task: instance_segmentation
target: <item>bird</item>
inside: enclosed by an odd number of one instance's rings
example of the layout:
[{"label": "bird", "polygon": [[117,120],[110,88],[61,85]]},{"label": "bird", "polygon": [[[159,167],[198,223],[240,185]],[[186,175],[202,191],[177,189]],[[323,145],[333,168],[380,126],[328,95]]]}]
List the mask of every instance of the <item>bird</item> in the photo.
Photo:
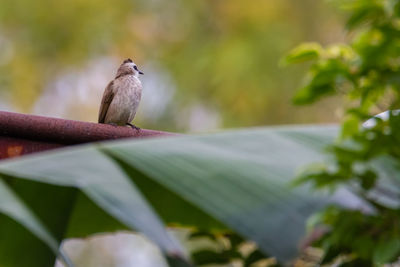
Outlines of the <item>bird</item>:
[{"label": "bird", "polygon": [[98,123],[109,124],[116,126],[124,126],[128,125],[134,129],[140,130],[140,128],[131,123],[135,116],[141,99],[142,89],[142,85],[138,75],[144,74],[130,58],[124,60],[118,69],[115,78],[107,86],[104,91],[99,111]]}]

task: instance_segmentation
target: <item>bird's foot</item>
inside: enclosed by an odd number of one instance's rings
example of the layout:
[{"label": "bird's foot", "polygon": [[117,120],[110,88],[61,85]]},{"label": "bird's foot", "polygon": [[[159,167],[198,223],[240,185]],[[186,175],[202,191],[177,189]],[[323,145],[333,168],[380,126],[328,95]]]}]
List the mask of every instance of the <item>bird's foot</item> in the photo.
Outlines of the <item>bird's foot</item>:
[{"label": "bird's foot", "polygon": [[109,125],[116,127],[119,125],[115,123],[106,123]]},{"label": "bird's foot", "polygon": [[126,123],[126,125],[129,125],[132,129],[139,130],[140,130],[140,128],[136,126],[135,125],[130,123]]}]

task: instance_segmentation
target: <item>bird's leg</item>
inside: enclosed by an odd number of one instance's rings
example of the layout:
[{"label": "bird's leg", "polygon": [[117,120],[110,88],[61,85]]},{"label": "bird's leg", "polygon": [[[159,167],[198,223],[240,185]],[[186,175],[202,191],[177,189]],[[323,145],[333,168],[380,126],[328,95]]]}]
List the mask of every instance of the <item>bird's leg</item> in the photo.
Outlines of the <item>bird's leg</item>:
[{"label": "bird's leg", "polygon": [[130,123],[126,123],[126,125],[128,125],[132,128],[138,130],[140,130],[140,128]]},{"label": "bird's leg", "polygon": [[114,123],[111,122],[106,124],[111,125],[115,127],[119,126],[115,123]]}]

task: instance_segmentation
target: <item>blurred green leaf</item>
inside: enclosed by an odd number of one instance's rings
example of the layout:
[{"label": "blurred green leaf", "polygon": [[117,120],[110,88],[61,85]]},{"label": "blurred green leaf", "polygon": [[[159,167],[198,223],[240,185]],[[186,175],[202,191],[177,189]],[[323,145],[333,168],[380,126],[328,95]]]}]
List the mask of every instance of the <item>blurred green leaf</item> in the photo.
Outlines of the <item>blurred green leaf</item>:
[{"label": "blurred green leaf", "polygon": [[314,86],[307,86],[303,88],[298,91],[293,99],[293,103],[299,105],[303,105],[312,103],[318,100],[323,96],[329,95],[333,95],[335,92],[335,88],[330,84],[322,84],[324,85]]},{"label": "blurred green leaf", "polygon": [[345,138],[353,135],[357,133],[360,127],[360,121],[358,117],[359,116],[355,116],[349,115],[350,116],[346,116],[342,124],[341,134],[341,138]]},{"label": "blurred green leaf", "polygon": [[[39,239],[29,238],[29,234],[19,228],[12,222],[7,220],[3,217],[0,221],[0,230],[2,238],[0,242],[1,253],[0,258],[1,266],[9,267],[10,266],[41,266],[54,263],[54,258],[46,249],[42,247],[38,239],[45,243],[52,252],[60,257],[67,266],[73,266],[71,262],[65,253],[59,249],[60,242],[54,237],[36,216],[32,212],[31,208],[26,205],[0,177],[0,212],[12,219],[27,229]],[[25,257],[18,257],[22,252],[24,247],[28,250],[23,253]],[[10,233],[14,234],[11,238],[7,238]],[[35,259],[29,257],[29,255],[35,255]],[[16,227],[19,231],[13,231]],[[23,240],[19,239],[23,236]]]},{"label": "blurred green leaf", "polygon": [[323,51],[321,46],[317,43],[303,43],[289,52],[287,56],[280,62],[283,64],[288,64],[299,63],[316,59],[318,59]]},{"label": "blurred green leaf", "polygon": [[[116,157],[139,170],[158,183],[167,188],[219,220],[243,236],[257,242],[261,250],[283,261],[293,258],[297,252],[296,245],[304,232],[304,224],[307,217],[325,202],[321,199],[315,202],[315,196],[311,196],[303,190],[293,190],[289,184],[295,170],[304,163],[319,158],[321,148],[330,141],[336,129],[328,127],[296,128],[284,128],[238,131],[198,137],[188,137],[151,140],[140,142],[110,144],[103,147]],[[281,219],[284,213],[292,218],[290,221]],[[295,151],[303,157],[295,157],[291,151]],[[277,243],[277,238],[283,242]]]},{"label": "blurred green leaf", "polygon": [[[9,175],[52,184],[60,186],[76,187],[82,190],[90,199],[116,219],[133,229],[139,230],[146,234],[150,239],[157,243],[166,255],[172,257],[184,257],[180,246],[165,230],[157,215],[155,215],[152,209],[143,198],[140,192],[136,190],[134,185],[114,162],[102,153],[94,148],[86,146],[81,148],[62,151],[45,153],[31,157],[26,157],[16,160],[5,161],[0,164],[0,172],[5,173]],[[47,214],[47,217],[51,216],[51,214]],[[97,218],[93,218],[94,222]]]},{"label": "blurred green leaf", "polygon": [[[321,195],[312,195],[304,188],[293,189],[290,182],[297,168],[305,164],[319,159],[321,148],[330,141],[337,131],[336,127],[284,127],[237,131],[203,136],[186,136],[161,139],[143,140],[127,140],[101,145],[101,152],[94,144],[44,153],[6,161],[0,163],[0,172],[15,177],[21,177],[39,182],[78,188],[89,198],[110,215],[131,228],[144,232],[150,239],[154,241],[170,256],[179,255],[179,247],[166,233],[154,213],[135,186],[150,197],[152,189],[168,191],[173,200],[169,204],[168,199],[152,200],[155,211],[164,206],[163,218],[170,223],[188,223],[180,216],[170,216],[177,213],[176,207],[188,217],[192,214],[204,215],[191,224],[200,228],[210,227],[214,224],[206,224],[207,216],[214,217],[246,238],[256,241],[263,252],[276,256],[280,261],[286,261],[297,255],[297,244],[303,235],[306,218],[326,202]],[[185,202],[185,210],[180,209],[179,202]],[[78,224],[70,227],[79,232]],[[112,153],[114,161],[106,156]],[[70,222],[80,223],[76,219]],[[35,194],[40,200],[40,193]],[[93,217],[92,222],[96,221],[97,217]],[[92,216],[99,216],[98,212]],[[123,166],[122,162],[130,167]]]},{"label": "blurred green leaf", "polygon": [[400,252],[400,240],[399,236],[394,236],[396,237],[380,239],[382,240],[376,245],[373,256],[374,262],[377,264],[383,264],[388,262],[392,262],[396,259]]}]

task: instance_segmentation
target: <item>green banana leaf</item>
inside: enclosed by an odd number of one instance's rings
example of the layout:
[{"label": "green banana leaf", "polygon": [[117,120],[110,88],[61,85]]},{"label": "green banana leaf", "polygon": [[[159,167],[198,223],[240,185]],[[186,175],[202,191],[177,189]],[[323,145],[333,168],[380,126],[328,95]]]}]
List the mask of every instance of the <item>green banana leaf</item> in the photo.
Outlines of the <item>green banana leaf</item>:
[{"label": "green banana leaf", "polygon": [[[39,219],[55,233],[59,241],[68,236],[83,236],[96,232],[130,228],[143,233],[151,240],[156,243],[173,263],[186,258],[178,242],[166,233],[162,221],[168,224],[192,226],[209,230],[232,229],[246,238],[255,241],[266,254],[275,256],[280,262],[287,262],[297,255],[300,242],[305,233],[305,223],[308,217],[332,200],[325,195],[313,193],[306,187],[293,187],[291,182],[301,167],[324,158],[323,148],[334,140],[338,130],[337,126],[299,126],[295,127],[270,127],[232,131],[196,136],[191,135],[153,139],[134,139],[77,146],[0,162],[0,174],[7,176],[6,180],[21,198],[35,188],[35,197],[26,201],[33,213],[39,213],[35,202],[49,202],[47,192],[57,192],[67,187],[70,191],[59,194],[62,200],[54,196],[52,201],[64,204],[63,211],[69,215],[58,228],[47,224],[53,213],[40,212]],[[348,192],[341,192],[338,198],[357,200]],[[40,186],[51,186],[45,190],[46,194],[42,194]],[[47,210],[57,214],[57,206]],[[23,183],[20,190],[12,185]],[[69,206],[65,204],[62,199],[68,199]],[[36,189],[33,184],[41,184]]]}]

